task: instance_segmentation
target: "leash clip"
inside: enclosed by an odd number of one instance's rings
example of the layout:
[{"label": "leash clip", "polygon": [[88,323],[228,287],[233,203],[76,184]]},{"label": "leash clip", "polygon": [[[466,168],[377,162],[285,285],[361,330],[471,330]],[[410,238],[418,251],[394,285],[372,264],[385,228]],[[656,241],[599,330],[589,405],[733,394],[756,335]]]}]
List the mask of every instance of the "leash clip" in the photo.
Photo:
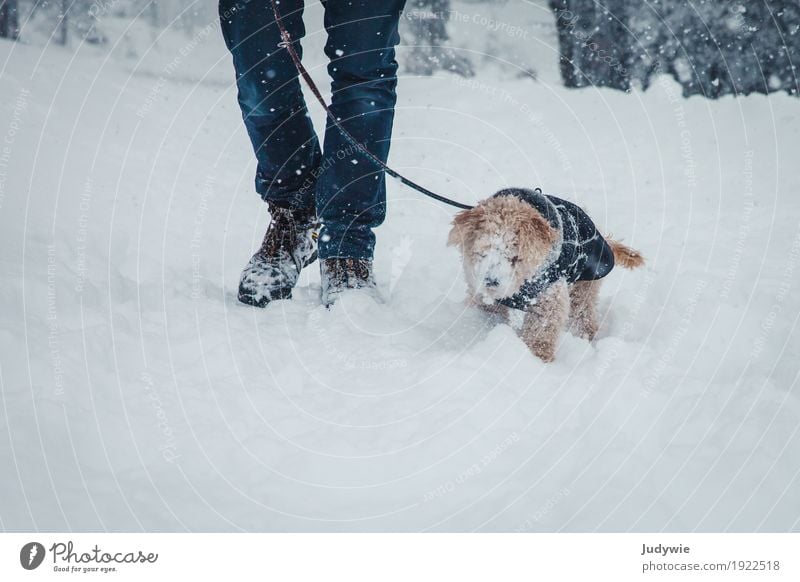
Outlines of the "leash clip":
[{"label": "leash clip", "polygon": [[282,40],[276,45],[280,48],[288,48],[291,43],[291,39],[290,35],[288,31],[281,31],[281,36]]}]

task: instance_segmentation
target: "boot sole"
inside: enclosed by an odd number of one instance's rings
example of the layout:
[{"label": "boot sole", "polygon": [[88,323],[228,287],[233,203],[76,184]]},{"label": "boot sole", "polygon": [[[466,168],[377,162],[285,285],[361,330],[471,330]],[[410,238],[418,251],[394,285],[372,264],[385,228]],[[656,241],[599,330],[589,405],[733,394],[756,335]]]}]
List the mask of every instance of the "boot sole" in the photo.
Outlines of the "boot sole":
[{"label": "boot sole", "polygon": [[241,303],[260,308],[266,307],[271,301],[285,299],[291,299],[292,295],[292,289],[290,288],[278,289],[270,290],[268,296],[260,296],[257,300],[254,295],[245,292],[240,288],[238,295],[238,299]]}]

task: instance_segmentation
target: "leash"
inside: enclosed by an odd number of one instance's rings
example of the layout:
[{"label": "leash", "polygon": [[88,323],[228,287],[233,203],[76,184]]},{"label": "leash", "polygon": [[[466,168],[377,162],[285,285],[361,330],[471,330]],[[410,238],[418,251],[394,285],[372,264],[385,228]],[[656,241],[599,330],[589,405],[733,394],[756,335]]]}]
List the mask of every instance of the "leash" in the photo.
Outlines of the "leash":
[{"label": "leash", "polygon": [[450,199],[435,193],[407,178],[391,168],[375,155],[368,150],[343,127],[333,114],[310,75],[303,65],[292,43],[291,37],[284,25],[276,0],[271,0],[272,8],[282,41],[277,45],[282,48],[286,48],[298,72],[325,111],[329,119],[337,128],[344,138],[359,152],[375,164],[384,170],[386,174],[398,180],[405,185],[431,198],[460,209],[470,209],[474,207]]}]

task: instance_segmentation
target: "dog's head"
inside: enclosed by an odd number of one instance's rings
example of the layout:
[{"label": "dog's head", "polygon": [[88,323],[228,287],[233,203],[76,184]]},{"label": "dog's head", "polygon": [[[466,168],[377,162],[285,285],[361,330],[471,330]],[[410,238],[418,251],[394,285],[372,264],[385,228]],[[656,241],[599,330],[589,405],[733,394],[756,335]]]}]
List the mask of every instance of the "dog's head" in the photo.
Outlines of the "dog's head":
[{"label": "dog's head", "polygon": [[509,297],[518,292],[525,281],[535,275],[549,258],[558,234],[535,208],[514,196],[499,196],[484,200],[471,209],[460,212],[453,220],[453,227],[449,234],[448,245],[457,246],[461,251],[466,278],[470,291],[476,299],[486,304]]}]

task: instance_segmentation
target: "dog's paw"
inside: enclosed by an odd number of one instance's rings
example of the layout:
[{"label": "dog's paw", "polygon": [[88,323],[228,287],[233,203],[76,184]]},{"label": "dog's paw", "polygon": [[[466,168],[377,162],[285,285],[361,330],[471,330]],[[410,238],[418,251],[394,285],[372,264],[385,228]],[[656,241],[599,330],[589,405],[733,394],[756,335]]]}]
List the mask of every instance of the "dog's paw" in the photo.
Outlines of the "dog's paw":
[{"label": "dog's paw", "polygon": [[533,354],[546,363],[552,363],[555,359],[555,355],[556,347],[555,345],[540,343],[536,342],[531,348]]}]

